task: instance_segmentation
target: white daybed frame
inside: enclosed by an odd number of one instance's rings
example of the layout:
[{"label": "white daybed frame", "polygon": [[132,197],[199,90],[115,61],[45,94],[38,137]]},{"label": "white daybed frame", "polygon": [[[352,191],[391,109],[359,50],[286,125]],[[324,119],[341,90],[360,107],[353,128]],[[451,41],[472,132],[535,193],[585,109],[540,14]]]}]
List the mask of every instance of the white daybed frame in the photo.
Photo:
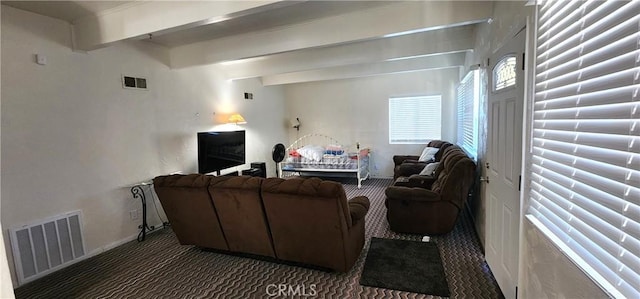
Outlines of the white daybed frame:
[{"label": "white daybed frame", "polygon": [[[285,171],[292,175],[301,175],[304,173],[312,175],[315,174],[319,176],[329,176],[332,174],[352,174],[356,176],[358,188],[361,188],[361,182],[365,180],[369,177],[370,152],[370,148],[360,148],[360,144],[356,142],[355,151],[357,157],[355,165],[352,161],[347,165],[343,162],[323,158],[322,161],[314,162],[287,162],[289,154],[292,150],[296,150],[307,145],[318,145],[322,146],[333,145],[338,145],[343,146],[336,139],[322,134],[309,134],[299,138],[286,148],[285,160],[277,164],[278,177],[283,177]],[[347,153],[353,152],[354,148],[350,148],[344,147],[343,150]]]}]

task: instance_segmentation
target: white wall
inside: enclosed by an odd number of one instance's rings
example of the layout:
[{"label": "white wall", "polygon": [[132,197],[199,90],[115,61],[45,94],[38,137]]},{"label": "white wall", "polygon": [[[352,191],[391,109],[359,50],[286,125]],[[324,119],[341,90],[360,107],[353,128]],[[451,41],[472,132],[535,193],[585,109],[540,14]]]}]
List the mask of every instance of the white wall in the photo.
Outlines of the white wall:
[{"label": "white wall", "polygon": [[573,262],[568,258],[538,229],[526,219],[522,221],[524,236],[526,242],[522,249],[521,253],[524,259],[522,274],[520,278],[521,284],[521,298],[609,298],[587,275],[577,268]]},{"label": "white wall", "polygon": [[[2,195],[1,223],[11,266],[13,266],[7,229],[73,210],[82,210],[87,253],[98,253],[136,235],[139,222],[129,219],[129,210],[140,209],[140,201],[132,199],[129,189],[132,184],[177,171],[188,173],[197,171],[196,131],[238,129],[229,125],[220,125],[214,121],[234,112],[242,113],[249,123],[241,128],[247,130],[247,162],[258,161],[269,162],[272,145],[287,139],[286,131],[281,125],[284,118],[284,95],[281,87],[262,88],[258,79],[232,82],[221,79],[215,66],[173,70],[167,67],[168,52],[164,48],[144,42],[125,43],[86,53],[71,51],[69,23],[2,6],[2,133],[1,171]],[[147,77],[149,91],[122,89],[120,74]],[[42,66],[34,62],[35,53],[47,56],[49,64]],[[150,203],[149,223],[157,225],[159,221]],[[242,100],[243,91],[254,92],[254,101]],[[268,172],[273,172],[274,166],[271,161]]]},{"label": "white wall", "polygon": [[396,154],[420,154],[425,145],[390,145],[388,133],[388,97],[442,94],[442,139],[454,141],[456,128],[454,87],[458,80],[458,68],[414,72],[350,79],[286,85],[285,89],[286,101],[286,114],[289,119],[300,118],[301,128],[299,133],[294,129],[289,129],[290,142],[306,134],[313,133],[321,133],[335,138],[346,146],[360,142],[362,146],[370,147],[372,151],[371,175],[375,177],[393,177],[392,156]]}]

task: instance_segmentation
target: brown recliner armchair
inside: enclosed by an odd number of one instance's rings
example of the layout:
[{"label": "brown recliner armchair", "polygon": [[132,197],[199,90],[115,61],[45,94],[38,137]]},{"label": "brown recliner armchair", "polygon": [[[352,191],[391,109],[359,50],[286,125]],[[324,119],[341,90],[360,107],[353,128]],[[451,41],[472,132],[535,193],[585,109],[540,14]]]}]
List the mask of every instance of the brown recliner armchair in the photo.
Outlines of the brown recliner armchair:
[{"label": "brown recliner armchair", "polygon": [[428,162],[424,162],[418,161],[419,155],[393,155],[394,167],[394,182],[398,177],[403,176],[407,177],[409,176],[420,173],[428,163],[441,161],[441,159],[445,149],[453,145],[447,141],[437,140],[432,140],[425,146],[440,148],[440,150],[436,153],[434,157],[434,161]]},{"label": "brown recliner armchair", "polygon": [[155,190],[170,223],[181,245],[194,245],[207,248],[211,248],[223,250],[229,250],[228,246],[220,226],[215,208],[210,198],[208,188],[212,177],[199,174],[191,174],[189,175],[172,175],[155,177],[153,181]]},{"label": "brown recliner armchair", "polygon": [[262,184],[262,197],[267,218],[270,225],[275,251],[278,258],[284,260],[309,264],[344,272],[352,268],[359,256],[364,245],[365,221],[365,216],[369,208],[369,199],[363,196],[355,197],[348,201],[344,189],[340,183],[329,181],[324,181],[318,178],[284,180],[276,178],[268,178]]},{"label": "brown recliner armchair", "polygon": [[435,175],[431,178],[419,176],[408,181],[416,185],[404,186],[391,186],[386,189],[386,197],[387,217],[391,230],[398,232],[430,235],[445,234],[452,230],[461,211],[465,205],[470,188],[473,184],[476,165],[458,146],[451,146],[444,150],[441,162],[436,170]]}]

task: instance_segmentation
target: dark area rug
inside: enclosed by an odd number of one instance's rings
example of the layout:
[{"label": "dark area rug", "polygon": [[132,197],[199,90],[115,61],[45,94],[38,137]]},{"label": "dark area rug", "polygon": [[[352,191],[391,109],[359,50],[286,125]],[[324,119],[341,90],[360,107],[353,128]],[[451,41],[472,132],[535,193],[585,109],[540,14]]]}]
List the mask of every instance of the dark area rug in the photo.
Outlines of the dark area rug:
[{"label": "dark area rug", "polygon": [[426,294],[445,297],[449,297],[450,293],[445,275],[437,245],[432,242],[425,242],[375,238],[371,242],[360,281],[360,285]]}]

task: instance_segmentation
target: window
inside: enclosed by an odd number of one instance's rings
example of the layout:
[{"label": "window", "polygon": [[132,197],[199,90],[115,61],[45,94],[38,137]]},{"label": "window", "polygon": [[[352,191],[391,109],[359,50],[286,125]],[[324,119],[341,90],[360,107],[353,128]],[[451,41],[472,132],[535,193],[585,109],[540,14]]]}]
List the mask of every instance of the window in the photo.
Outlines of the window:
[{"label": "window", "polygon": [[527,218],[552,240],[566,255],[610,295],[617,298],[640,298],[640,172],[640,26],[640,1],[547,1],[539,8],[535,87],[530,164]]},{"label": "window", "polygon": [[425,144],[432,140],[441,139],[441,95],[434,96],[402,97],[389,98],[389,144]]},{"label": "window", "polygon": [[493,91],[498,91],[508,87],[515,86],[516,82],[516,57],[512,55],[503,58],[502,60],[497,63],[493,70]]},{"label": "window", "polygon": [[477,156],[478,134],[478,115],[479,107],[480,85],[479,71],[475,70],[468,73],[463,79],[457,89],[457,144],[462,148],[475,160]]}]

